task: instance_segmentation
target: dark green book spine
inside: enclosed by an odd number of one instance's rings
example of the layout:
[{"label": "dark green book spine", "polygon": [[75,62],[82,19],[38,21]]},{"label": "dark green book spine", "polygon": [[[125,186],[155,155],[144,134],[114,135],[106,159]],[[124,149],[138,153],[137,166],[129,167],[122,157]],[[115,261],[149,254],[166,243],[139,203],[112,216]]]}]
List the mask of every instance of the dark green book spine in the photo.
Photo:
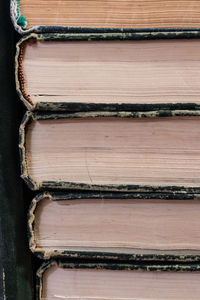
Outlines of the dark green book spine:
[{"label": "dark green book spine", "polygon": [[0,3],[0,68],[0,85],[1,89],[0,110],[0,299],[5,300],[33,300],[32,287],[32,279],[31,256],[28,247],[26,232],[26,205],[24,201],[22,185],[20,178],[19,163],[19,159],[17,146],[18,142],[18,130],[22,112],[22,108],[16,94],[14,75],[14,65],[15,43],[18,38],[12,27],[9,11],[9,0],[1,0]]}]

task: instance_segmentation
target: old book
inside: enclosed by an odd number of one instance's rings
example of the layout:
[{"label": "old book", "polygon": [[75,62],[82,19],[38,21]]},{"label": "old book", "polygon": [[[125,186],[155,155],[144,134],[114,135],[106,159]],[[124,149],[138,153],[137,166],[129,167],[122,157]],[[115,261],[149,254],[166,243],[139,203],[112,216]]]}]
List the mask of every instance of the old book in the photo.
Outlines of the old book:
[{"label": "old book", "polygon": [[[126,33],[105,34],[33,34],[22,39],[17,46],[16,65],[16,83],[19,96],[30,110],[59,110],[78,111],[101,110],[113,110],[118,111],[133,110],[138,111],[164,109],[198,109],[200,102],[200,39],[160,39],[152,40],[157,34]],[[166,32],[162,37],[171,37]],[[174,37],[182,37],[177,33]]]},{"label": "old book", "polygon": [[192,299],[199,299],[200,289],[199,281],[200,279],[199,265],[149,265],[145,264],[141,265],[133,264],[103,264],[87,263],[89,264],[79,263],[51,262],[42,266],[37,273],[37,300],[70,299],[91,299],[96,300],[100,299],[109,300],[123,299],[124,300],[139,300],[143,299],[148,300],[162,300],[166,299],[170,300],[181,299],[185,300]]},{"label": "old book", "polygon": [[199,215],[200,203],[200,195],[196,194],[138,193],[79,193],[75,192],[73,193],[46,193],[36,196],[32,201],[28,215],[29,242],[30,250],[41,258],[46,259],[58,257],[77,257],[81,258],[118,260],[129,261],[133,260],[152,261],[196,261],[200,259],[200,219]]},{"label": "old book", "polygon": [[122,0],[116,1],[94,0],[78,1],[66,0],[56,0],[52,1],[46,0],[11,0],[11,14],[15,27],[20,33],[24,33],[28,31],[42,31],[60,29],[64,30],[71,29],[76,30],[93,29],[128,29],[132,28],[137,29],[145,29],[149,28],[153,29],[164,28],[174,29],[185,28],[192,28],[196,29],[200,27],[200,4],[198,0],[192,0],[188,1],[180,0],[165,0],[164,2],[161,0],[147,0],[143,1],[139,0]]},{"label": "old book", "polygon": [[153,112],[95,112],[66,114],[34,113],[28,112],[25,116],[20,128],[20,145],[22,177],[28,183],[29,187],[35,190],[48,188],[93,190],[126,191],[189,192],[200,192],[200,138],[200,111],[155,111]]}]

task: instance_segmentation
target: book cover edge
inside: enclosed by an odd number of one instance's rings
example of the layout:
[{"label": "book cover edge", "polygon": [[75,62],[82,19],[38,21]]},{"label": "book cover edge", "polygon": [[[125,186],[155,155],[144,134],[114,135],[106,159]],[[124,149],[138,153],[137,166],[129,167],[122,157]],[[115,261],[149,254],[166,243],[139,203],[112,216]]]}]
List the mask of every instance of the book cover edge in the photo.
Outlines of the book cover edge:
[{"label": "book cover edge", "polygon": [[25,138],[25,133],[27,122],[28,124],[33,117],[34,119],[32,112],[28,111],[27,111],[24,116],[20,126],[19,129],[19,151],[20,161],[21,177],[26,183],[31,190],[35,190],[39,189],[38,185],[35,183],[29,175],[28,172],[26,160]]}]

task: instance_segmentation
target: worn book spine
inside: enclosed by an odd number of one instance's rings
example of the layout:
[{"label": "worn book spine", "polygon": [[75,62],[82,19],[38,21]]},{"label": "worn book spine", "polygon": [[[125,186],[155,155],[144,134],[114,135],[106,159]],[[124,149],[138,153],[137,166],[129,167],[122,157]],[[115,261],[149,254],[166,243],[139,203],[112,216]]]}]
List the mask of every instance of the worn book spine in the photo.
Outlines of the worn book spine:
[{"label": "worn book spine", "polygon": [[34,228],[34,223],[38,221],[35,218],[35,212],[37,208],[40,201],[45,198],[49,198],[54,201],[70,200],[81,199],[158,199],[183,200],[187,200],[200,199],[200,194],[183,194],[175,193],[177,194],[157,193],[118,193],[100,192],[102,193],[94,192],[87,192],[83,193],[79,192],[68,193],[70,192],[63,193],[49,192],[45,192],[37,195],[32,201],[29,209],[28,216],[28,232],[29,246],[32,252],[41,259],[62,258],[73,258],[86,259],[118,261],[157,261],[180,262],[198,262],[200,259],[200,253],[196,252],[196,254],[158,254],[153,253],[153,249],[151,254],[140,254],[117,253],[98,251],[71,251],[63,249],[64,250],[46,250],[43,248],[38,248],[36,244]]},{"label": "worn book spine", "polygon": [[173,193],[177,192],[182,193],[200,193],[200,187],[173,186],[156,186],[144,185],[109,184],[108,185],[102,184],[97,185],[95,184],[89,184],[72,182],[60,181],[43,181],[38,185],[29,174],[27,166],[26,157],[26,146],[25,142],[27,125],[33,120],[39,120],[71,118],[86,118],[90,117],[95,118],[101,117],[105,117],[132,118],[149,118],[179,116],[200,116],[200,111],[180,110],[168,111],[158,110],[160,111],[138,112],[133,111],[129,112],[89,112],[69,113],[35,112],[35,113],[28,111],[25,115],[22,121],[19,132],[19,149],[21,161],[21,176],[28,185],[30,189],[35,190],[44,190],[49,189],[64,190],[68,189],[73,190],[100,191],[135,192],[148,193],[146,192],[157,193]]},{"label": "worn book spine", "polygon": [[42,265],[37,272],[36,277],[36,300],[42,300],[43,284],[43,275],[49,268],[54,267],[73,269],[85,269],[108,270],[128,270],[132,272],[136,271],[147,272],[200,272],[200,264],[160,264],[150,264],[146,263],[140,264],[135,263],[131,264],[125,263],[96,263],[92,262],[92,263],[71,262],[71,263],[64,260],[53,260],[43,264]]},{"label": "worn book spine", "polygon": [[40,41],[72,41],[103,40],[136,40],[155,39],[188,38],[190,37],[195,38],[200,37],[200,32],[196,31],[178,31],[174,32],[160,31],[151,31],[147,32],[135,32],[91,33],[53,33],[39,34],[33,33],[22,38],[19,42],[16,47],[15,70],[16,89],[20,98],[27,108],[32,111],[36,110],[47,111],[113,111],[128,111],[132,110],[137,111],[148,111],[161,109],[164,110],[186,110],[184,109],[196,110],[200,108],[200,103],[170,103],[146,104],[142,104],[134,103],[130,104],[122,103],[121,104],[115,103],[114,104],[108,103],[92,103],[92,99],[90,103],[78,102],[79,103],[68,102],[38,102],[37,104],[33,104],[29,96],[25,90],[25,81],[23,73],[23,53],[25,44],[35,40]]}]

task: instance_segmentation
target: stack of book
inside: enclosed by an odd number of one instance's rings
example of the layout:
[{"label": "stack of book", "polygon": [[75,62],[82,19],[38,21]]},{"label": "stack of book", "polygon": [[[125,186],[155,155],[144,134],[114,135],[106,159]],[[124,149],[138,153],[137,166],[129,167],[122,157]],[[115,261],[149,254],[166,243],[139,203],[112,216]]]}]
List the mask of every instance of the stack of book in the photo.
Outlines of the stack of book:
[{"label": "stack of book", "polygon": [[146,299],[150,300],[177,299],[199,299],[200,291],[200,195],[200,55],[200,30],[200,2],[196,0],[153,1],[123,0],[116,1],[92,0],[51,1],[11,0],[11,14],[15,27],[23,36],[17,45],[16,58],[16,85],[19,96],[28,109],[20,128],[20,150],[22,177],[31,189],[42,192],[32,200],[28,216],[29,244],[32,252],[46,261],[37,272],[36,298],[42,300],[63,299]]}]

